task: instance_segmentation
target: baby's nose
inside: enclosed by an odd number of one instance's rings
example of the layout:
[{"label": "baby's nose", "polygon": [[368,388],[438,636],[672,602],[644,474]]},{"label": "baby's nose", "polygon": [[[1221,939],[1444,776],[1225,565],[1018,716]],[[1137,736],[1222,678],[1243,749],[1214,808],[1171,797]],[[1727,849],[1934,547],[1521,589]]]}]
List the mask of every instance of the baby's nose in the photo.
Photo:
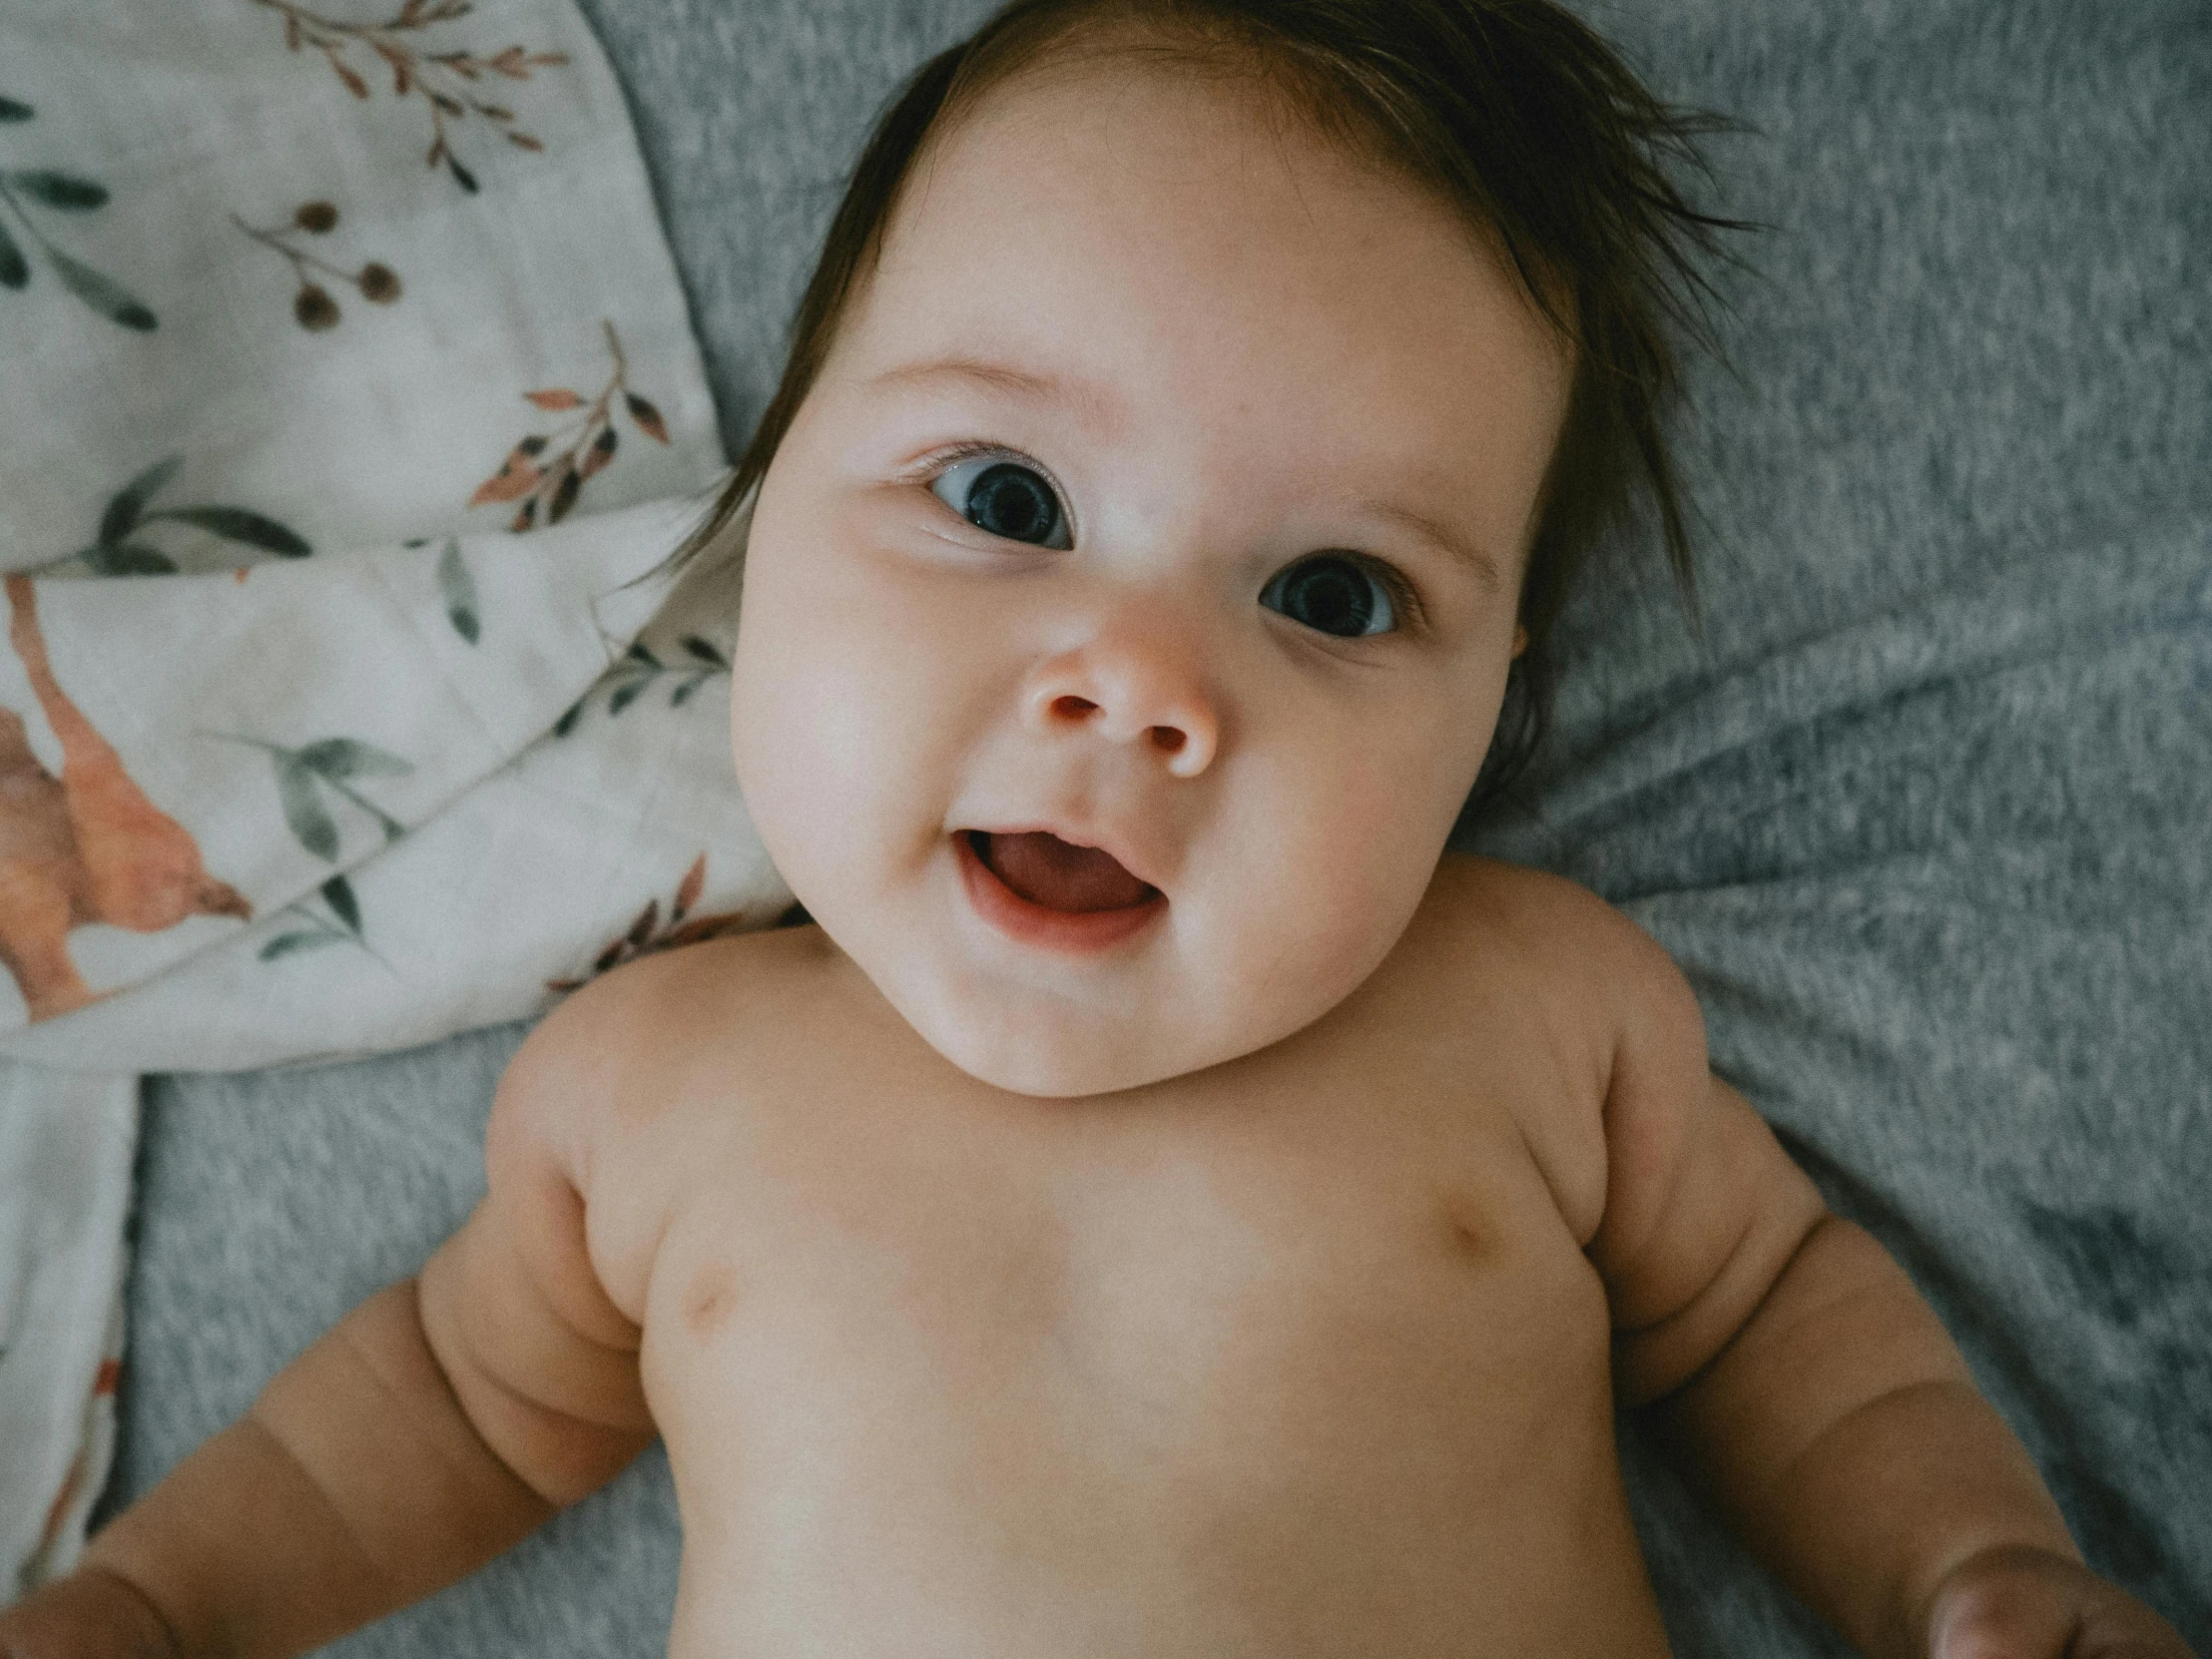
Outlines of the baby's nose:
[{"label": "baby's nose", "polygon": [[1186,648],[1150,631],[1123,629],[1101,635],[1040,665],[1026,686],[1025,707],[1031,723],[1048,734],[1087,729],[1109,742],[1140,743],[1163,758],[1171,776],[1198,777],[1211,763],[1219,744],[1219,717]]}]

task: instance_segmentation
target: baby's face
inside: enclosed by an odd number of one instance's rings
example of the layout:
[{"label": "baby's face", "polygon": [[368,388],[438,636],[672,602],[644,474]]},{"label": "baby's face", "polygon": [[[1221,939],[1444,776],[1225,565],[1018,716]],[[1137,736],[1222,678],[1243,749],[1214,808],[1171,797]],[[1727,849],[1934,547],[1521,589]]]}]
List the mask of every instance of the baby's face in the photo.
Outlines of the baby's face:
[{"label": "baby's face", "polygon": [[1537,492],[1564,412],[1569,366],[1545,327],[1456,218],[1415,191],[1275,124],[1237,88],[1116,67],[1021,81],[999,91],[915,169],[879,262],[765,478],[751,531],[732,700],[738,777],[768,851],[815,919],[927,1042],[974,1078],[1028,1095],[1087,1096],[1191,1071],[1259,1049],[1315,1020],[1360,984],[1387,953],[1418,904],[1491,738],[1515,641],[1516,595]]}]

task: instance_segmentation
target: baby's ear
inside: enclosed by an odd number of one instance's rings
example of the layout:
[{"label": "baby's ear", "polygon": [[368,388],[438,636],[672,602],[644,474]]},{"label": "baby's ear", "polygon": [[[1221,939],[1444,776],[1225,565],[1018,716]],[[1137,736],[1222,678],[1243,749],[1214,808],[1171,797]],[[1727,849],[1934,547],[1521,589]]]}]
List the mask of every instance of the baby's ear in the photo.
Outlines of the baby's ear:
[{"label": "baby's ear", "polygon": [[1516,625],[1513,643],[1510,656],[1517,659],[1524,653],[1529,642],[1529,637],[1525,626]]}]

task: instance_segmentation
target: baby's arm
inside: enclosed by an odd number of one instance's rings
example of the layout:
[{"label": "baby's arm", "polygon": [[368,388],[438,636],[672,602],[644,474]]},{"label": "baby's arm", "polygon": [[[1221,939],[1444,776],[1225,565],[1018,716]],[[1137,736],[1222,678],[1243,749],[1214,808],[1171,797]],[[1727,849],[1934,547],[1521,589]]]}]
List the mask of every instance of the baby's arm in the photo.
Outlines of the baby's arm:
[{"label": "baby's arm", "polygon": [[596,1011],[582,992],[533,1031],[502,1080],[487,1135],[488,1195],[414,1279],[375,1293],[270,1382],[244,1418],[209,1441],[92,1539],[79,1570],[0,1616],[0,1659],[138,1654],[259,1656],[299,1653],[426,1595],[473,1570],[618,1472],[654,1435],[637,1375],[638,1329],[609,1302],[586,1257],[576,1167],[579,1074],[590,1077]]},{"label": "baby's arm", "polygon": [[1606,1109],[1608,1176],[1604,1216],[1588,1252],[1607,1284],[1616,1328],[1615,1379],[1621,1404],[1655,1403],[1660,1426],[1743,1536],[1805,1600],[1870,1655],[1976,1659],[2187,1655],[2178,1635],[2141,1605],[2087,1571],[2026,1451],[1976,1389],[1963,1360],[1911,1281],[1869,1234],[1834,1215],[1742,1096],[1708,1072],[1701,1017],[1687,984],[1662,951],[1639,933],[1625,948],[1634,964]]}]

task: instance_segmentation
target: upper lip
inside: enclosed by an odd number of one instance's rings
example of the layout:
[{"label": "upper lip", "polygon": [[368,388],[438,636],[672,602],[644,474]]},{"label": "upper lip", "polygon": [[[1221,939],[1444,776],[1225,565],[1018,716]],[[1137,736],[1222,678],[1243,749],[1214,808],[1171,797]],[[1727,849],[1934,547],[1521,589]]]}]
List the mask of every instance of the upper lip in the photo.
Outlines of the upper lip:
[{"label": "upper lip", "polygon": [[960,833],[1012,834],[1048,832],[1071,844],[1092,847],[1105,851],[1140,881],[1157,890],[1163,890],[1154,875],[1151,861],[1134,853],[1125,841],[1109,831],[1038,820],[1000,825],[977,825],[965,827]]}]

